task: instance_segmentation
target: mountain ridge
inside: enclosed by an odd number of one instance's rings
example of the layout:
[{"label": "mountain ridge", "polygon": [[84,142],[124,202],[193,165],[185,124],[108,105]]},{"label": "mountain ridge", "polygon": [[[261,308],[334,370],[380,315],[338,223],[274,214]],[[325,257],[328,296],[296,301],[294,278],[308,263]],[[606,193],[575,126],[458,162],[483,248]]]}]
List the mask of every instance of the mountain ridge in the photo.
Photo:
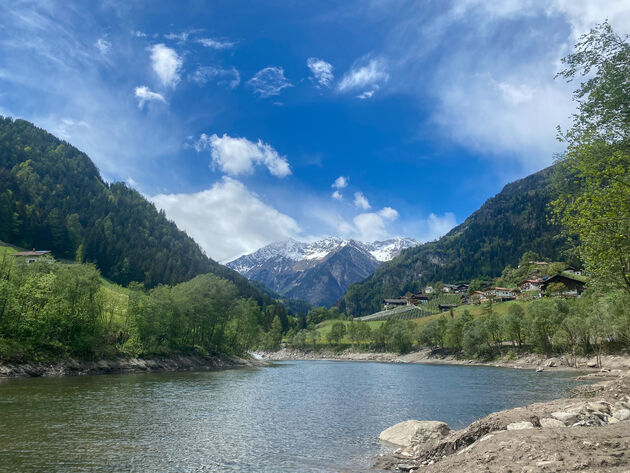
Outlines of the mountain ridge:
[{"label": "mountain ridge", "polygon": [[261,282],[283,296],[304,300],[314,305],[331,305],[338,301],[349,285],[370,275],[382,262],[392,258],[404,248],[420,244],[417,240],[399,237],[367,243],[352,239],[347,240],[336,237],[330,237],[310,243],[289,239],[272,243],[250,254],[242,256],[226,264],[249,279]]},{"label": "mountain ridge", "polygon": [[447,283],[467,282],[474,278],[496,278],[508,264],[516,264],[525,251],[535,251],[540,257],[554,260],[567,259],[564,253],[568,246],[567,238],[561,235],[561,229],[549,221],[547,206],[557,195],[552,180],[554,165],[525,177],[505,185],[501,192],[490,198],[464,221],[438,240],[404,250],[395,258],[383,264],[370,276],[363,281],[350,286],[340,303],[340,308],[355,316],[364,315],[380,310],[383,298],[399,297],[407,292],[419,292],[426,284],[439,281]]}]

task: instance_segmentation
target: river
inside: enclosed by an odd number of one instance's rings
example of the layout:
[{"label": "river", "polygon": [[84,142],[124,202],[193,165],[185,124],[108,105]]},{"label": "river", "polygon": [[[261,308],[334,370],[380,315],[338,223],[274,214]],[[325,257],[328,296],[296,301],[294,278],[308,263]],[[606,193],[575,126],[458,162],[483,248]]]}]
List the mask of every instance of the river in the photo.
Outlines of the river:
[{"label": "river", "polygon": [[274,367],[213,372],[134,374],[55,378],[12,379],[0,382],[0,471],[5,472],[142,472],[308,472],[365,471],[374,456],[385,449],[378,443],[378,435],[384,429],[402,420],[412,419],[445,421],[453,428],[461,428],[490,412],[562,396],[566,389],[577,384],[571,374],[474,366],[299,361],[277,363]]}]

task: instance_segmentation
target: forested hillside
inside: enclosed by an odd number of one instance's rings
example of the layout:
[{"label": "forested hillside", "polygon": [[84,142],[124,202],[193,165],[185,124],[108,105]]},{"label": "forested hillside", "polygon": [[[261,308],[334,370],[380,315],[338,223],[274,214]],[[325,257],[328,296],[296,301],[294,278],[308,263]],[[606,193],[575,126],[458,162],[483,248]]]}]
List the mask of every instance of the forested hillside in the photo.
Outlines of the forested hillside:
[{"label": "forested hillside", "polygon": [[566,260],[566,256],[562,254],[567,244],[566,236],[560,236],[560,228],[549,223],[548,204],[555,198],[551,178],[553,168],[550,167],[525,178],[506,185],[501,192],[489,200],[461,224],[437,241],[405,250],[396,258],[380,266],[373,275],[364,281],[350,287],[341,302],[341,309],[356,316],[368,314],[380,310],[383,298],[400,297],[408,291],[416,292],[429,282],[443,281],[448,283],[465,282],[473,278],[499,276],[506,265],[516,263],[524,252],[533,250],[542,257],[554,260]]},{"label": "forested hillside", "polygon": [[69,144],[26,121],[0,117],[0,239],[22,247],[52,250],[55,256],[70,260],[94,263],[104,276],[122,285],[137,281],[149,288],[162,284],[176,284],[205,273],[212,273],[233,282],[242,296],[253,297],[259,302],[272,303],[271,298],[265,295],[237,273],[206,257],[198,245],[137,192],[122,183],[108,184],[102,180],[97,169],[88,156]]}]

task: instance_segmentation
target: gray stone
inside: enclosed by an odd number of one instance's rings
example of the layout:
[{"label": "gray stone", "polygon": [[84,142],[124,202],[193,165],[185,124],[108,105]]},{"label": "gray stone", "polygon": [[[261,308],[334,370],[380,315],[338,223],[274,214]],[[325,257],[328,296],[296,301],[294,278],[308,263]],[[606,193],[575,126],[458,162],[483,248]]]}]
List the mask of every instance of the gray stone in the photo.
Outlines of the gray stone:
[{"label": "gray stone", "polygon": [[516,430],[533,429],[534,427],[533,423],[531,422],[525,421],[523,422],[518,422],[507,425],[507,430]]},{"label": "gray stone", "polygon": [[383,431],[379,436],[380,440],[397,446],[407,447],[413,444],[427,442],[442,439],[451,431],[447,423],[436,421],[428,421],[408,420],[397,424]]},{"label": "gray stone", "polygon": [[613,418],[620,421],[625,421],[630,420],[630,410],[628,409],[619,409],[614,413]]},{"label": "gray stone", "polygon": [[577,421],[578,417],[577,415],[567,412],[555,412],[551,414],[552,417],[562,422],[566,425],[571,425],[575,423]]},{"label": "gray stone", "polygon": [[566,427],[565,423],[560,420],[553,418],[544,418],[540,419],[541,428],[562,428]]}]

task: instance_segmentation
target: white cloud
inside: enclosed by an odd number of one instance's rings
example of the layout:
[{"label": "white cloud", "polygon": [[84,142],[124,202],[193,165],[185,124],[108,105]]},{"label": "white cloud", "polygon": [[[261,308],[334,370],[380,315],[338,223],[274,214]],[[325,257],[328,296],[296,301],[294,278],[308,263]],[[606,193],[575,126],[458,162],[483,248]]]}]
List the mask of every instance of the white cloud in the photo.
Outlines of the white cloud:
[{"label": "white cloud", "polygon": [[365,210],[367,210],[371,208],[371,207],[367,199],[362,192],[355,192],[354,195],[354,205],[358,208]]},{"label": "white cloud", "polygon": [[137,183],[132,177],[128,177],[125,181],[130,187],[134,187],[135,188],[137,187]]},{"label": "white cloud", "polygon": [[229,49],[234,47],[235,43],[230,41],[214,39],[212,38],[199,38],[194,41],[206,47],[218,50]]},{"label": "white cloud", "polygon": [[553,0],[547,10],[548,14],[560,14],[565,16],[571,25],[573,40],[577,40],[579,36],[589,31],[595,24],[600,23],[607,18],[615,30],[614,31],[627,33],[630,29],[630,5],[626,2],[621,1],[615,2],[596,0]]},{"label": "white cloud", "polygon": [[329,87],[333,80],[334,80],[333,67],[330,63],[320,59],[312,57],[307,59],[307,65],[310,70],[314,76],[315,80],[322,86]]},{"label": "white cloud", "polygon": [[191,33],[187,32],[183,32],[181,33],[169,33],[164,35],[164,39],[174,40],[178,41],[183,42],[187,41]]},{"label": "white cloud", "polygon": [[566,125],[574,108],[570,92],[565,84],[545,81],[536,71],[531,70],[529,74],[525,73],[496,79],[491,74],[477,75],[453,75],[451,81],[441,89],[438,105],[434,115],[436,122],[447,128],[454,139],[463,145],[499,159],[504,159],[508,156],[516,156],[528,172],[551,163],[552,154],[560,150],[561,146],[555,139],[557,125]]},{"label": "white cloud", "polygon": [[339,176],[334,182],[331,186],[332,188],[340,190],[341,189],[345,188],[348,184],[349,178],[344,176]]},{"label": "white cloud", "polygon": [[398,211],[390,207],[386,207],[377,212],[363,213],[358,215],[353,218],[354,229],[356,236],[359,240],[369,242],[386,238],[390,233],[388,229],[388,225],[399,217]]},{"label": "white cloud", "polygon": [[189,77],[199,85],[205,85],[209,80],[217,79],[219,84],[224,84],[233,89],[237,87],[240,83],[240,75],[237,69],[233,67],[229,69],[224,69],[219,67],[209,66],[201,66]]},{"label": "white cloud", "polygon": [[[415,92],[422,97],[428,90],[435,94],[437,103],[433,118],[452,139],[503,164],[514,161],[520,165],[522,174],[551,164],[554,154],[564,148],[556,140],[556,126],[567,127],[575,107],[571,93],[576,84],[567,84],[553,76],[564,67],[559,60],[571,51],[579,36],[607,18],[617,33],[630,32],[630,4],[626,2],[604,2],[597,0],[550,0],[546,2],[531,0],[509,0],[498,2],[479,0],[458,0],[442,21],[439,30],[429,31],[397,44],[402,51],[426,50],[426,44],[442,47],[441,58],[432,71],[428,88],[425,80],[417,82],[423,86]],[[457,49],[443,47],[450,39],[449,33],[456,30],[465,32]],[[512,42],[501,42],[507,27],[514,29]],[[407,66],[422,62],[422,57],[409,55]]]},{"label": "white cloud", "polygon": [[342,194],[337,190],[335,190],[331,195],[332,198],[337,200],[341,201],[343,198]]},{"label": "white cloud", "polygon": [[372,89],[364,92],[356,96],[360,99],[362,100],[371,98],[374,94],[375,92],[376,91]]},{"label": "white cloud", "polygon": [[231,137],[225,134],[221,137],[215,134],[211,135],[202,134],[200,138],[195,145],[195,149],[199,152],[205,149],[210,149],[213,164],[229,175],[251,174],[255,164],[263,164],[273,176],[284,177],[291,174],[291,169],[286,157],[282,156],[271,146],[259,140],[255,143],[245,138]]},{"label": "white cloud", "polygon": [[106,40],[105,38],[100,38],[95,42],[95,46],[99,51],[102,55],[107,55],[111,52],[112,48],[112,46],[111,42]]},{"label": "white cloud", "polygon": [[433,213],[431,213],[426,221],[426,229],[421,237],[421,241],[432,241],[444,235],[454,227],[457,225],[455,216],[452,212],[447,212],[441,217]]},{"label": "white cloud", "polygon": [[166,103],[165,98],[160,94],[152,91],[146,86],[135,87],[135,95],[138,100],[138,107],[142,109],[146,102],[155,101],[159,102]]},{"label": "white cloud", "polygon": [[282,90],[293,85],[284,75],[284,69],[281,67],[266,67],[255,74],[247,83],[252,89],[256,93],[261,97],[264,98],[280,94]]},{"label": "white cloud", "polygon": [[147,34],[141,31],[137,30],[132,30],[131,32],[132,36],[137,37],[147,37]]},{"label": "white cloud", "polygon": [[355,65],[342,78],[338,86],[338,90],[342,92],[359,89],[370,89],[372,92],[389,79],[389,74],[382,59],[374,58],[364,65]]},{"label": "white cloud", "polygon": [[209,189],[198,193],[188,194],[157,195],[151,198],[157,207],[164,210],[167,216],[199,243],[209,256],[221,262],[227,262],[243,254],[249,253],[272,242],[295,236],[300,233],[300,227],[294,219],[266,204],[255,194],[250,191],[240,182],[225,176],[222,181],[218,182]]},{"label": "white cloud", "polygon": [[69,141],[74,133],[80,132],[84,132],[89,131],[90,125],[86,122],[82,120],[77,120],[69,118],[62,118],[59,124],[52,130],[54,134],[63,139]]},{"label": "white cloud", "polygon": [[150,48],[152,65],[154,71],[164,86],[174,88],[180,80],[180,72],[183,62],[174,49],[168,47],[161,43],[154,45]]}]

